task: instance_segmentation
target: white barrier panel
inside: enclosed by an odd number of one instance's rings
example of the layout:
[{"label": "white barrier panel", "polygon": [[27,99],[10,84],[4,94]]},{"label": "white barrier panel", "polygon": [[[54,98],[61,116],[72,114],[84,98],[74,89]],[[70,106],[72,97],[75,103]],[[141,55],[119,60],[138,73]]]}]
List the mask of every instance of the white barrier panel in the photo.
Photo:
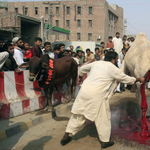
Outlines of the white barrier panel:
[{"label": "white barrier panel", "polygon": [[[46,105],[46,99],[44,93],[40,88],[37,81],[35,82],[30,82],[28,78],[29,75],[28,70],[25,70],[18,74],[17,73],[13,71],[5,72],[0,72],[0,119],[5,119],[23,114],[29,112],[40,109],[44,108]],[[63,89],[64,87],[58,90],[61,92],[59,93],[54,89],[52,96],[52,104],[55,105],[59,103],[61,101],[62,103],[65,99],[67,92],[67,88]],[[80,85],[77,85],[75,94],[76,96],[80,88]],[[84,79],[88,76],[86,75],[85,74]]]}]

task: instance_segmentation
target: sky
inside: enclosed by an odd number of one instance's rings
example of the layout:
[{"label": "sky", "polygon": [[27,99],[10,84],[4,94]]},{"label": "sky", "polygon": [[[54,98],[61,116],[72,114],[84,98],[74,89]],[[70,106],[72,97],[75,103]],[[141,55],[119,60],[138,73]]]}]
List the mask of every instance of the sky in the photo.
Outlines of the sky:
[{"label": "sky", "polygon": [[[129,34],[138,34],[139,32],[143,32],[147,34],[148,39],[150,40],[150,18],[149,20],[150,12],[150,0],[124,0],[126,1],[120,0],[108,0],[106,1],[110,4],[116,4],[124,9],[124,18],[127,18],[127,28],[126,33]],[[29,1],[43,1],[41,0],[7,0],[8,2]],[[0,1],[4,1],[5,0],[0,0]]]}]

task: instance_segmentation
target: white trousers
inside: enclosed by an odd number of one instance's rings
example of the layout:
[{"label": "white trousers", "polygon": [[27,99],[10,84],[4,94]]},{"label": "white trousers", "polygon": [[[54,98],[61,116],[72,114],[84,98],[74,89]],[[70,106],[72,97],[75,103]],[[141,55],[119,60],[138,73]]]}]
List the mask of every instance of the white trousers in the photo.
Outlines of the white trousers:
[{"label": "white trousers", "polygon": [[7,52],[0,52],[0,69],[1,69],[9,56],[9,53]]},{"label": "white trousers", "polygon": [[[110,138],[111,130],[111,123],[110,119],[107,118],[107,116],[106,109],[102,107],[101,108],[98,115],[97,116],[95,120],[95,123],[97,130],[99,138],[102,142],[109,142]],[[73,114],[70,119],[67,126],[66,131],[68,133],[70,133],[74,135],[86,125],[86,123],[87,119],[82,115]]]},{"label": "white trousers", "polygon": [[121,83],[119,83],[115,90],[116,93],[116,91],[120,92],[120,87]]}]

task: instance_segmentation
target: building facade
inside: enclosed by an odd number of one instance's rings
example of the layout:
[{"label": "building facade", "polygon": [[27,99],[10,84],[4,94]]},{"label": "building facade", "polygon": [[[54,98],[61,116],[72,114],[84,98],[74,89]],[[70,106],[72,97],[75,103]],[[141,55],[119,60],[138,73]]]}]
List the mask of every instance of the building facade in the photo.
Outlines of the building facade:
[{"label": "building facade", "polygon": [[0,12],[15,12],[21,14],[38,19],[40,19],[40,17],[44,16],[44,19],[45,23],[62,28],[69,30],[70,30],[70,35],[54,35],[51,37],[52,41],[50,42],[59,41],[88,41],[103,42],[101,41],[107,42],[108,38],[108,36],[115,36],[116,31],[117,32],[121,32],[120,33],[121,38],[123,35],[123,26],[124,28],[123,19],[123,9],[120,7],[116,5],[109,5],[106,0],[79,0],[75,1],[50,1],[42,2],[44,1],[32,2],[8,2],[8,4],[6,8],[0,9]]}]

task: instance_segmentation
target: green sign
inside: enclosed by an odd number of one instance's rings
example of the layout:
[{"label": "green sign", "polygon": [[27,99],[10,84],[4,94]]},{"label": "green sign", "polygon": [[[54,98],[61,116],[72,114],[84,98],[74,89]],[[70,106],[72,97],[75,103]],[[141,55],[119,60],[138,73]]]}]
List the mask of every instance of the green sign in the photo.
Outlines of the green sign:
[{"label": "green sign", "polygon": [[44,27],[48,29],[51,28],[52,28],[53,31],[60,32],[66,34],[70,34],[70,31],[65,29],[54,26],[54,27],[45,23],[44,22]]},{"label": "green sign", "polygon": [[8,3],[5,1],[1,1],[0,4],[0,8],[7,8],[8,7]]}]

